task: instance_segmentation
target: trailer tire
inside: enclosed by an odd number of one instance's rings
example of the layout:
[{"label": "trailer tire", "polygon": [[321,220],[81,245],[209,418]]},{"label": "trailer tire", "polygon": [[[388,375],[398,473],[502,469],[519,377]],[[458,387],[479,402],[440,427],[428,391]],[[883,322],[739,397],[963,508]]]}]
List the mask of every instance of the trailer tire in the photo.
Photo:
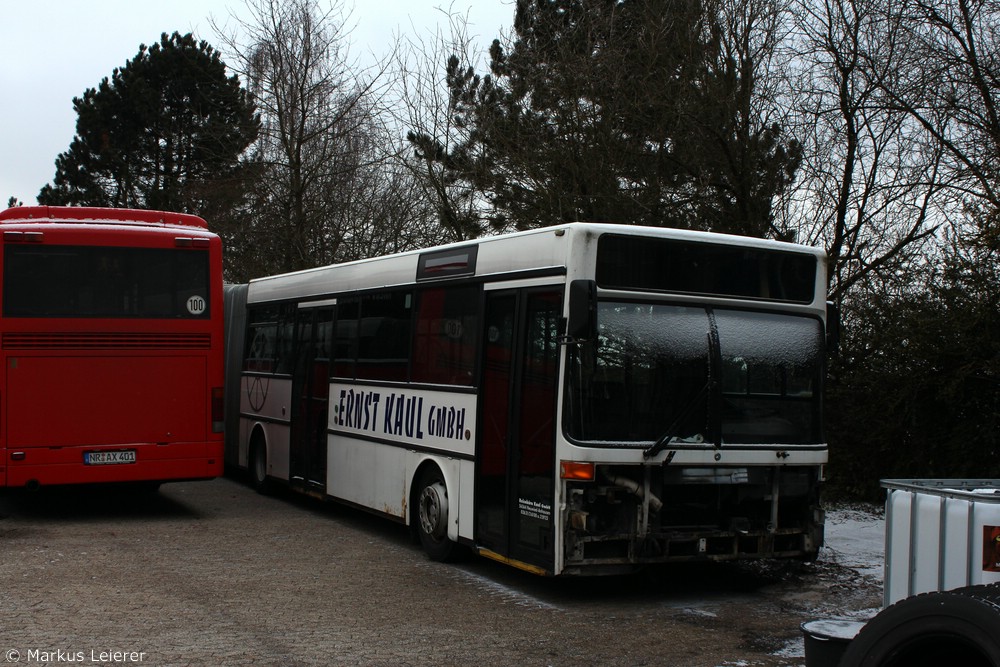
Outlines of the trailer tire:
[{"label": "trailer tire", "polygon": [[990,585],[969,587],[952,591],[925,593],[902,600],[882,611],[866,624],[846,649],[839,667],[928,667],[942,665],[961,665],[965,667],[1000,667],[1000,586]]}]

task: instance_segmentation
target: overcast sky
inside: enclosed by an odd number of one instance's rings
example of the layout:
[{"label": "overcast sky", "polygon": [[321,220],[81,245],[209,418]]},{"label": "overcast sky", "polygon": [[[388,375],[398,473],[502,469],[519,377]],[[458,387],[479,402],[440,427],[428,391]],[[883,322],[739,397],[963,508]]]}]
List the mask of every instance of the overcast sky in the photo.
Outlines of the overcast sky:
[{"label": "overcast sky", "polygon": [[[191,32],[223,51],[208,21],[211,15],[222,25],[231,14],[246,16],[243,0],[0,0],[0,211],[13,196],[31,206],[40,189],[54,178],[56,156],[67,150],[75,133],[76,116],[71,100],[98,83],[138,53],[139,45],[156,43],[163,32]],[[340,6],[350,10],[351,57],[360,58],[369,53],[386,54],[391,50],[393,34],[432,33],[438,23],[447,32],[445,8],[469,17],[469,35],[485,46],[513,21],[513,0],[343,0]]]}]

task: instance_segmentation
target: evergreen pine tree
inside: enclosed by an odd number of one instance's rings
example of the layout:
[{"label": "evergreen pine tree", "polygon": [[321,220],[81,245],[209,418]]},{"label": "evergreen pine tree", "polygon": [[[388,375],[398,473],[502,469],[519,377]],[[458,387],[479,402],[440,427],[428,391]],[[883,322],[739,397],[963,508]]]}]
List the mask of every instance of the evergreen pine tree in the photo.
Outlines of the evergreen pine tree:
[{"label": "evergreen pine tree", "polygon": [[73,102],[78,116],[75,135],[68,150],[57,157],[54,182],[43,187],[38,198],[41,204],[131,207],[191,212],[202,214],[239,179],[240,156],[257,135],[258,123],[253,106],[235,75],[229,77],[218,53],[205,42],[175,32],[149,47],[142,45],[135,57]]}]

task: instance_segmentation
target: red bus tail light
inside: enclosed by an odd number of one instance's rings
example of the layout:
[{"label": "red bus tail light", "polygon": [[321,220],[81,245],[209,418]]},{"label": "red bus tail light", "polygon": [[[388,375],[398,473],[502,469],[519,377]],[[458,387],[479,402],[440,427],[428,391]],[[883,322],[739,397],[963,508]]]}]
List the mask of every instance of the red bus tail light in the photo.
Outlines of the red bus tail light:
[{"label": "red bus tail light", "polygon": [[40,232],[5,231],[3,234],[3,240],[6,242],[19,242],[40,243],[44,241],[44,234]]},{"label": "red bus tail light", "polygon": [[212,431],[215,433],[221,433],[224,429],[224,389],[221,387],[214,387],[212,390],[211,407],[212,421]]}]

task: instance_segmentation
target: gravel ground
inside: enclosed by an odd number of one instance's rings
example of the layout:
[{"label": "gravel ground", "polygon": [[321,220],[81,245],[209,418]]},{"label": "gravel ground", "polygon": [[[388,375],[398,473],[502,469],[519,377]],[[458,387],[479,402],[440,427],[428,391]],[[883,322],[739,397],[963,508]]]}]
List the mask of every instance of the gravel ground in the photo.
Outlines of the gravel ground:
[{"label": "gravel ground", "polygon": [[261,497],[236,480],[220,479],[210,482],[167,484],[154,494],[83,490],[0,494],[0,663],[114,665],[371,665],[734,666],[803,665],[800,623],[811,618],[873,614],[882,594],[877,579],[830,559],[811,564],[677,566],[630,577],[542,579],[478,558],[448,566],[429,561],[398,524],[348,508],[288,496]]}]

